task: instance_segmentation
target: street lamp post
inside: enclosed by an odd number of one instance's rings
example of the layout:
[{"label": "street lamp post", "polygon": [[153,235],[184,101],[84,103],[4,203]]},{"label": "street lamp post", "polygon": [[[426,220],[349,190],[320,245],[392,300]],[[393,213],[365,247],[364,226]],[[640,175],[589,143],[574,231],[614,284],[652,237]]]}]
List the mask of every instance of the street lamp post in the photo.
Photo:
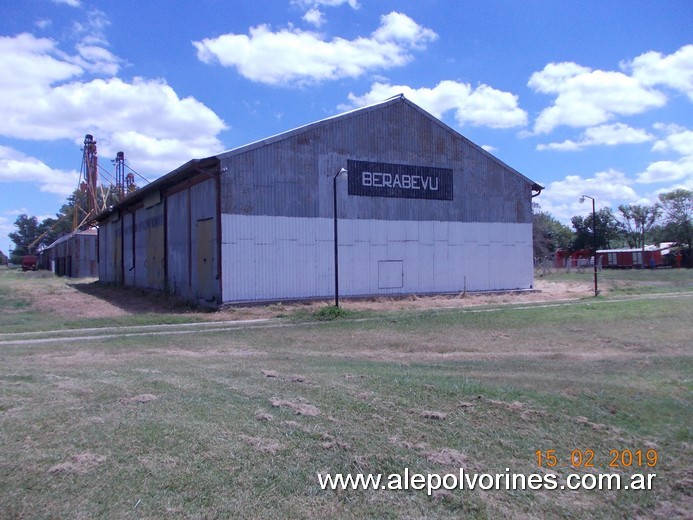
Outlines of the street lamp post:
[{"label": "street lamp post", "polygon": [[579,199],[580,204],[584,202],[586,198],[591,199],[592,203],[593,230],[593,236],[594,258],[593,265],[594,263],[594,296],[596,297],[598,294],[598,286],[597,263],[597,239],[596,222],[595,199],[592,197],[584,195]]},{"label": "street lamp post", "polygon": [[337,178],[343,174],[347,175],[347,169],[341,168],[339,172],[336,173],[333,179],[333,213],[334,235],[334,266],[335,284],[334,282],[335,290],[335,307],[339,307],[339,287],[338,264],[338,231],[337,208]]}]

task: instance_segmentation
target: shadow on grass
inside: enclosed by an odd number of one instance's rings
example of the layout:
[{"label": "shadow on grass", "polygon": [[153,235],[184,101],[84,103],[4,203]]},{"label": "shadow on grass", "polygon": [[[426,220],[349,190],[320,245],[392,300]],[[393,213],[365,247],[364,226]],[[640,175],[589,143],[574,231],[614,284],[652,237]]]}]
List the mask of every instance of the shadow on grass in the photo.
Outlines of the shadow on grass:
[{"label": "shadow on grass", "polygon": [[215,309],[195,305],[176,296],[168,295],[159,291],[107,284],[95,281],[91,282],[70,282],[69,286],[82,293],[102,300],[129,313],[140,314],[150,313],[161,314],[177,314],[189,312],[214,312]]}]

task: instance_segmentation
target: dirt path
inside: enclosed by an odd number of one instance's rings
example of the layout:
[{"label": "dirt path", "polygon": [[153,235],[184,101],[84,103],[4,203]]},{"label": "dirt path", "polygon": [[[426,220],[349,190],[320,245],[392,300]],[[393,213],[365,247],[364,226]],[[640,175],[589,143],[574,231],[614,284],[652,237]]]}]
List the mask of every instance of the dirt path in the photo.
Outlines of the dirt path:
[{"label": "dirt path", "polygon": [[[217,311],[206,311],[192,308],[174,298],[137,289],[102,285],[93,280],[82,280],[78,282],[46,278],[37,283],[23,284],[22,289],[37,310],[66,318],[114,318],[149,313],[183,316],[205,321],[220,321],[269,318],[289,313],[299,308],[311,312],[332,303],[332,300],[318,300],[307,303],[282,303],[251,306],[230,306]],[[494,294],[472,294],[448,296],[424,296],[382,297],[359,299],[342,299],[342,306],[346,309],[383,311],[454,307],[466,307],[493,304],[505,304],[538,302],[577,299],[589,296],[593,288],[587,283],[550,282],[537,280],[534,291]]]},{"label": "dirt path", "polygon": [[[177,324],[141,325],[75,329],[61,329],[32,332],[10,333],[0,333],[0,346],[71,342],[86,341],[139,336],[179,335],[198,334],[208,332],[222,332],[253,328],[284,327],[293,327],[307,324],[307,322],[287,322],[276,318],[266,317],[264,318],[229,320],[215,320]],[[582,300],[578,298],[548,300],[515,300],[503,303],[510,304],[520,304],[513,307],[518,310],[530,308],[543,308],[579,304]],[[598,304],[609,304],[625,300],[693,299],[693,292],[683,292],[628,296],[611,300],[599,300]],[[478,301],[464,306],[456,305],[445,305],[413,307],[411,308],[448,308],[467,307],[466,312],[497,312],[504,307],[486,307],[494,301]],[[356,321],[369,321],[380,318],[362,318]],[[440,298],[432,298],[437,302]],[[384,310],[383,306],[377,309]]]}]

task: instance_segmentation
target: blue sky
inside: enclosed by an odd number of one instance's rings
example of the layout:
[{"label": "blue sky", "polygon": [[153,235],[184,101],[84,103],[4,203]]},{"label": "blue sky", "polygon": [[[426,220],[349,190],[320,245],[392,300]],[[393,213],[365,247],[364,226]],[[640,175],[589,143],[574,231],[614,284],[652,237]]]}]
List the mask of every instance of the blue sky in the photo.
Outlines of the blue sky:
[{"label": "blue sky", "polygon": [[284,0],[166,2],[162,1],[0,0],[0,250],[8,252],[15,217],[22,212],[42,218],[53,216],[78,184],[83,136],[92,133],[98,142],[100,166],[113,173],[112,159],[122,149],[128,165],[151,181],[193,158],[204,157],[401,93],[545,188],[537,202],[565,223],[575,214],[587,214],[592,208],[577,201],[583,192],[596,198],[598,207],[653,202],[659,193],[680,187],[693,188],[693,1],[600,1]]}]

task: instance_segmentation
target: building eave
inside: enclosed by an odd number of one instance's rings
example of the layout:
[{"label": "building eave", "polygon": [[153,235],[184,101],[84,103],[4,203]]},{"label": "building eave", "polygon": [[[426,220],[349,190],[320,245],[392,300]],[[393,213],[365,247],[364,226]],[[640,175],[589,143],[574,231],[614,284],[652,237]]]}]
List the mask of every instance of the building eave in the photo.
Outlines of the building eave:
[{"label": "building eave", "polygon": [[67,241],[74,237],[79,235],[84,236],[96,236],[97,234],[96,230],[92,229],[85,230],[77,230],[62,236],[57,239],[49,245],[40,250],[42,251],[46,251],[53,248],[58,245]]},{"label": "building eave", "polygon": [[182,181],[199,172],[216,167],[219,163],[217,156],[213,156],[201,159],[192,159],[174,170],[129,194],[121,201],[96,215],[93,221],[101,222],[107,219],[113,213],[127,207],[134,205],[141,201],[148,195],[158,190],[164,190]]}]

